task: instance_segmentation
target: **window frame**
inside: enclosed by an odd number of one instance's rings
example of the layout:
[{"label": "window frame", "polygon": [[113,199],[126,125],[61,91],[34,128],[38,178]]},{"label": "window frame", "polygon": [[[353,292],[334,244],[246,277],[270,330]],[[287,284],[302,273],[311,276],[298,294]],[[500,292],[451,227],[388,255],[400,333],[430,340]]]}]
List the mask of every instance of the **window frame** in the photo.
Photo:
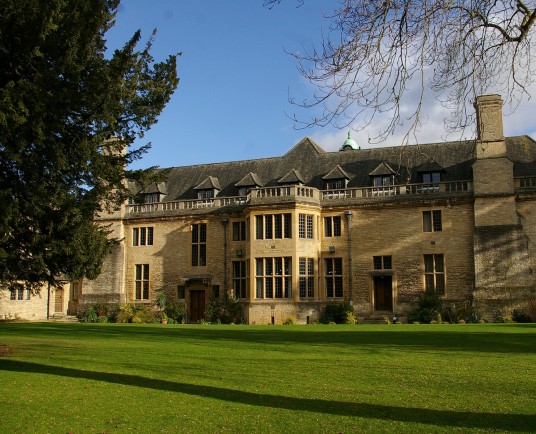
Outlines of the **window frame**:
[{"label": "window frame", "polygon": [[446,278],[445,259],[444,254],[424,254],[423,257],[424,290],[442,296],[446,295]]},{"label": "window frame", "polygon": [[443,227],[442,218],[442,210],[426,210],[422,212],[422,216],[423,232],[442,232],[442,225]]},{"label": "window frame", "polygon": [[203,267],[207,265],[207,223],[196,223],[191,225],[192,237],[191,252],[192,258],[191,265],[194,267]]},{"label": "window frame", "polygon": [[134,279],[135,283],[134,288],[134,300],[139,301],[148,301],[150,292],[150,268],[149,264],[135,264],[135,272]]},{"label": "window frame", "polygon": [[243,260],[244,261],[232,261],[232,274],[233,290],[233,294],[236,299],[243,299],[247,298],[247,261]]},{"label": "window frame", "polygon": [[287,256],[283,257],[265,257],[255,258],[255,298],[259,300],[264,299],[268,300],[275,299],[292,299],[292,257]]},{"label": "window frame", "polygon": [[342,257],[338,257],[334,258],[324,258],[325,289],[325,294],[327,299],[343,298],[344,294],[343,278],[344,274]]}]

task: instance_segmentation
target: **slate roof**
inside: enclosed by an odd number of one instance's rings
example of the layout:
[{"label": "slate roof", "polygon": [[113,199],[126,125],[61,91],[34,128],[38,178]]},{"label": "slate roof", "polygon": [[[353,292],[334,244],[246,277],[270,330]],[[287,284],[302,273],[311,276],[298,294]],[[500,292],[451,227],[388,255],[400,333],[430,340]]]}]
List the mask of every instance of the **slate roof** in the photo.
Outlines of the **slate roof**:
[{"label": "slate roof", "polygon": [[[348,177],[348,188],[371,186],[370,174],[384,162],[394,173],[396,184],[419,182],[419,174],[426,165],[432,161],[444,170],[443,181],[466,180],[472,179],[472,166],[475,160],[475,140],[353,150],[327,152],[309,138],[305,138],[282,156],[278,157],[177,167],[169,169],[169,174],[166,185],[167,191],[166,201],[184,200],[197,198],[197,190],[211,179],[216,179],[221,187],[218,197],[238,196],[239,186],[280,186],[279,181],[291,172],[299,174],[305,185],[321,189],[325,189],[325,181],[338,165],[341,172]],[[514,176],[527,176],[536,174],[536,142],[528,136],[506,137],[508,157],[514,162]]]},{"label": "slate roof", "polygon": [[200,183],[194,187],[194,190],[205,190],[214,189],[221,190],[220,184],[217,177],[209,176],[207,178]]},{"label": "slate roof", "polygon": [[387,163],[383,162],[382,162],[371,172],[369,174],[370,177],[377,176],[388,176],[393,175],[396,173]]}]

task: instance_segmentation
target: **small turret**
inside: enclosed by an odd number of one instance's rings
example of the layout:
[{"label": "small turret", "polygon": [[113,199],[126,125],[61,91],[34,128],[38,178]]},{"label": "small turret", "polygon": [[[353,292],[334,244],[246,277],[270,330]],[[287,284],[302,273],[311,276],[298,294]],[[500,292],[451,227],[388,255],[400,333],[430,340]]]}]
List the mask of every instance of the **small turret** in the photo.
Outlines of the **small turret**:
[{"label": "small turret", "polygon": [[351,138],[351,133],[349,130],[348,135],[348,137],[341,146],[339,150],[341,151],[352,150],[356,150],[360,149],[354,139]]}]

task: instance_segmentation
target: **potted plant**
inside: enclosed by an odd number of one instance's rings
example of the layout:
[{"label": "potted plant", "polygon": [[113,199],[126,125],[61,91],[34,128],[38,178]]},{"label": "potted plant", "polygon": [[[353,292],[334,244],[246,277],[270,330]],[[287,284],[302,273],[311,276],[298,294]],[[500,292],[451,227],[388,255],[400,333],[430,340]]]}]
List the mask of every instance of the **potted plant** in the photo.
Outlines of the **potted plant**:
[{"label": "potted plant", "polygon": [[168,317],[165,311],[166,305],[166,296],[164,292],[163,291],[157,293],[156,301],[156,305],[159,310],[161,314],[161,323],[166,325],[168,321]]},{"label": "potted plant", "polygon": [[168,317],[165,311],[162,311],[161,314],[161,324],[167,324],[168,322]]}]

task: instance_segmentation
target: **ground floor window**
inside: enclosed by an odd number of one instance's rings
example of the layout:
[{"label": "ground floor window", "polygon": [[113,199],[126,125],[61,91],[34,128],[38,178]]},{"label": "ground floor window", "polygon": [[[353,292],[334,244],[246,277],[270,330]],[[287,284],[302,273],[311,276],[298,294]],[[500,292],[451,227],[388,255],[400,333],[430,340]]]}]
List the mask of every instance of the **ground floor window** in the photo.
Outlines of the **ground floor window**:
[{"label": "ground floor window", "polygon": [[233,271],[233,293],[235,298],[246,298],[247,291],[246,290],[246,285],[247,281],[246,274],[246,261],[233,261],[232,265]]},{"label": "ground floor window", "polygon": [[425,290],[431,292],[441,295],[445,295],[445,279],[444,258],[444,254],[428,254],[424,256],[424,268]]},{"label": "ground floor window", "polygon": [[300,298],[314,298],[315,294],[315,288],[314,281],[315,283],[314,272],[314,258],[299,258],[299,286]]},{"label": "ground floor window", "polygon": [[256,299],[270,299],[291,298],[292,294],[291,257],[275,257],[273,258],[256,258],[256,270],[255,274],[256,280]]},{"label": "ground floor window", "polygon": [[325,278],[326,298],[343,298],[343,283],[342,262],[342,258],[325,258]]},{"label": "ground floor window", "polygon": [[30,298],[30,290],[25,288],[22,284],[17,286],[12,288],[10,288],[10,300],[18,300],[16,301],[25,300],[29,300]]},{"label": "ground floor window", "polygon": [[135,300],[149,300],[149,264],[135,264]]}]

